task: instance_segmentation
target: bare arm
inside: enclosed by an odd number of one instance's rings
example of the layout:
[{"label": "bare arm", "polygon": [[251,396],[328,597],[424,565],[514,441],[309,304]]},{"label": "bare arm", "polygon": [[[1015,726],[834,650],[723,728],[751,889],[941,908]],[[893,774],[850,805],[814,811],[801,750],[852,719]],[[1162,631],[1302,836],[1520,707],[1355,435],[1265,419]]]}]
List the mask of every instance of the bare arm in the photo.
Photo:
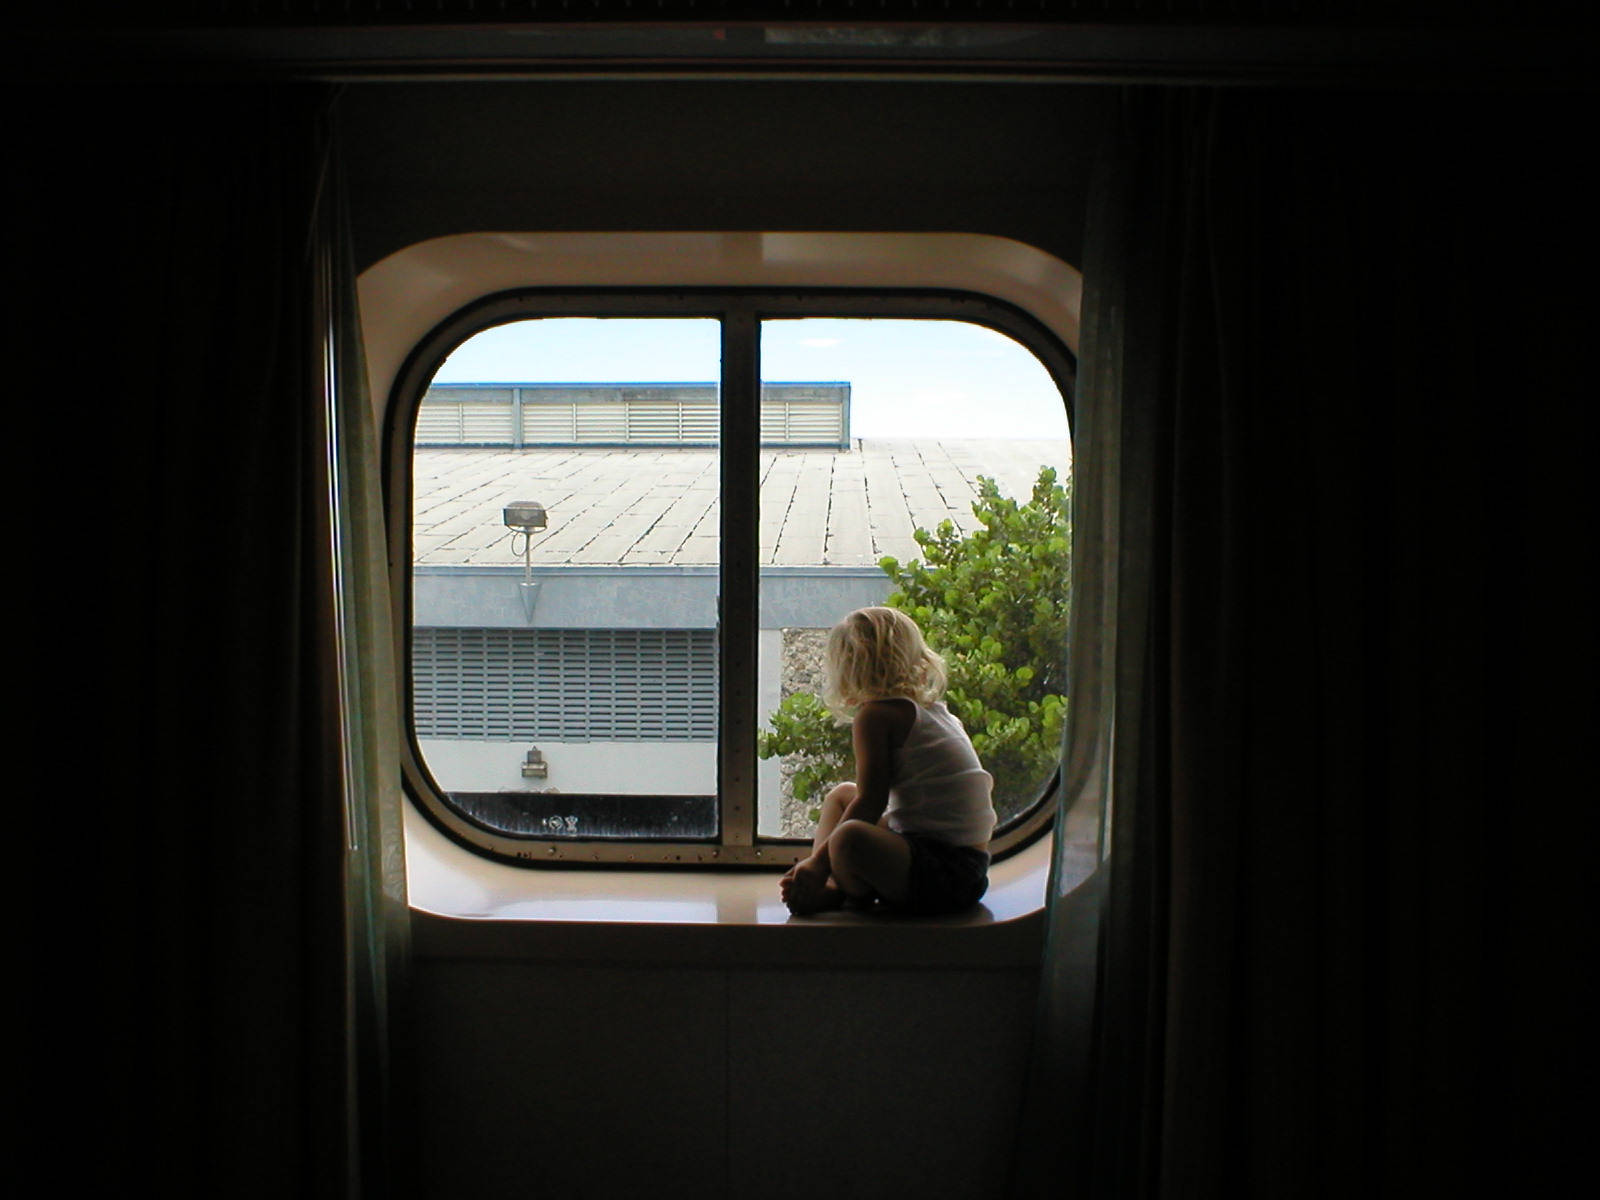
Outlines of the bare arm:
[{"label": "bare arm", "polygon": [[856,768],[857,797],[845,812],[844,820],[858,819],[877,824],[887,807],[892,779],[892,755],[894,747],[904,742],[916,715],[905,702],[885,700],[868,702],[859,709],[852,726],[852,737]]}]

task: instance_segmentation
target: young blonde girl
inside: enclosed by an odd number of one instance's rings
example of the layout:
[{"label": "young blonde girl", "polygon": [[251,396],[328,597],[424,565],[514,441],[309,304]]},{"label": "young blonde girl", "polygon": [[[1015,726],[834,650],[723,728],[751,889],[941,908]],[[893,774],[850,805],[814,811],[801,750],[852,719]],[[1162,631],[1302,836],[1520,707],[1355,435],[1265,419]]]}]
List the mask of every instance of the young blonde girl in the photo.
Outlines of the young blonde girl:
[{"label": "young blonde girl", "polygon": [[825,658],[825,701],[838,713],[851,718],[857,779],[837,785],[824,800],[811,855],[785,874],[779,889],[790,912],[803,916],[852,901],[881,901],[901,911],[921,914],[952,913],[976,904],[987,888],[988,844],[996,819],[991,799],[992,777],[983,769],[964,729],[941,700],[946,681],[944,662],[926,644],[916,622],[898,610],[874,606],[850,613],[831,630]]}]

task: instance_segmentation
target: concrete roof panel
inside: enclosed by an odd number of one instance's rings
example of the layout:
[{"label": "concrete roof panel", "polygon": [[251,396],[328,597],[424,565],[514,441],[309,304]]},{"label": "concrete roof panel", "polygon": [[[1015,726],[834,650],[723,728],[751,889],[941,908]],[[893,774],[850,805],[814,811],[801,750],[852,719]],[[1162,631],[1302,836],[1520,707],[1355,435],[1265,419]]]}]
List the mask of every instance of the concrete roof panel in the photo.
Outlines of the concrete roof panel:
[{"label": "concrete roof panel", "polygon": [[[711,448],[541,448],[525,450],[454,448],[418,449],[414,457],[414,546],[419,566],[519,566],[499,510],[513,500],[538,501],[549,511],[550,529],[533,537],[532,562],[537,567],[568,565],[714,565],[718,560],[718,452]],[[911,532],[949,520],[969,530],[979,474],[996,478],[1004,493],[1020,500],[1028,496],[1040,465],[1054,465],[1063,476],[1071,461],[1066,441],[929,441],[863,439],[847,450],[763,450],[760,474],[763,484],[760,538],[762,562],[792,566],[870,566],[886,554],[905,560],[920,556]]]}]

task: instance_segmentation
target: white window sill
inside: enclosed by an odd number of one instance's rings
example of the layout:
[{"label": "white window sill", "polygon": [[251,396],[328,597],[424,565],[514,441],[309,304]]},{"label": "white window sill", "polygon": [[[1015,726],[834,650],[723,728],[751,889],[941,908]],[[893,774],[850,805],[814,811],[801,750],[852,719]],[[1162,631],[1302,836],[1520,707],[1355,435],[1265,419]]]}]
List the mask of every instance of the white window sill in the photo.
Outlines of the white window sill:
[{"label": "white window sill", "polygon": [[1042,943],[1051,842],[1049,835],[992,867],[990,889],[978,909],[949,918],[910,918],[845,911],[794,918],[778,899],[777,872],[739,871],[520,868],[487,860],[452,843],[408,805],[406,815],[407,872],[415,952],[423,957],[649,961],[678,963],[821,964],[1035,966]]}]

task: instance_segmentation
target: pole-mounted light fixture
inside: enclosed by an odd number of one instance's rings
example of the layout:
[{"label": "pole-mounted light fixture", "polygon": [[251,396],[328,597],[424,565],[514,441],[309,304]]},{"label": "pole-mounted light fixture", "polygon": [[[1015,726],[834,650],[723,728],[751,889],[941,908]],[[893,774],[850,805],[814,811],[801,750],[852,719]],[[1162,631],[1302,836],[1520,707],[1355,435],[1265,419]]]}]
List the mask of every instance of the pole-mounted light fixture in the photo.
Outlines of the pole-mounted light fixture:
[{"label": "pole-mounted light fixture", "polygon": [[547,528],[547,513],[543,505],[536,502],[518,501],[507,505],[503,510],[504,525],[527,535]]},{"label": "pole-mounted light fixture", "polygon": [[503,523],[513,531],[511,537],[513,554],[517,553],[517,538],[522,538],[521,554],[524,560],[524,576],[520,588],[526,620],[531,624],[537,599],[539,584],[533,580],[531,569],[531,544],[533,533],[547,529],[548,516],[543,504],[529,501],[515,501],[503,508]]}]

